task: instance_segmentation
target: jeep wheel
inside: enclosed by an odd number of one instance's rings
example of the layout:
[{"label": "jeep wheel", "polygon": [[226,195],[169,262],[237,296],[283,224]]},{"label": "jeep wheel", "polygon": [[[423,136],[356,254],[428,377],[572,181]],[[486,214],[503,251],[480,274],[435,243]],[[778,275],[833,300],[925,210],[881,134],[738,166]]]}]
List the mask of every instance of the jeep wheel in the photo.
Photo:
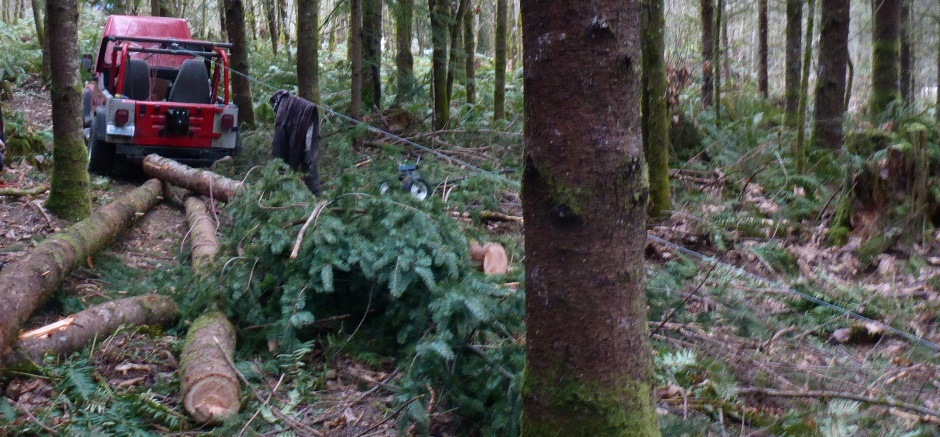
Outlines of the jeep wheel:
[{"label": "jeep wheel", "polygon": [[91,128],[87,145],[89,154],[89,159],[88,170],[92,173],[103,175],[108,175],[112,168],[115,156],[115,145],[96,138],[96,131],[94,123]]}]

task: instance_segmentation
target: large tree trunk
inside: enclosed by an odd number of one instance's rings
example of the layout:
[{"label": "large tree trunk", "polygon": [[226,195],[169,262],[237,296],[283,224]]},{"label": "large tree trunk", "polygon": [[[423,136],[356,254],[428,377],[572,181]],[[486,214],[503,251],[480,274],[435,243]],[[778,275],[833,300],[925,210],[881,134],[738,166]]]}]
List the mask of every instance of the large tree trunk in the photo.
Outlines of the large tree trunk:
[{"label": "large tree trunk", "polygon": [[433,125],[436,130],[444,129],[449,119],[449,96],[446,91],[447,75],[447,47],[448,29],[447,25],[449,20],[450,4],[448,0],[429,0],[432,43],[432,84],[433,112],[434,116]]},{"label": "large tree trunk", "polygon": [[701,42],[702,68],[702,103],[704,107],[710,106],[713,100],[714,82],[714,71],[712,63],[715,48],[714,43],[715,38],[714,17],[714,9],[713,0],[700,0],[701,33],[702,37]]},{"label": "large tree trunk", "polygon": [[802,64],[800,91],[800,104],[798,109],[797,140],[794,144],[793,151],[797,174],[802,174],[804,171],[806,156],[805,146],[806,118],[809,96],[808,91],[810,70],[810,66],[812,58],[812,43],[816,4],[816,0],[809,0],[805,38],[806,43],[804,49]]},{"label": "large tree trunk", "polygon": [[650,215],[659,216],[670,208],[669,153],[669,116],[666,99],[667,91],[666,68],[664,56],[664,44],[665,21],[663,0],[648,0],[645,4],[642,17],[643,38],[642,99],[642,120],[644,152],[648,163],[650,187]]},{"label": "large tree trunk", "polygon": [[769,97],[768,82],[768,11],[767,0],[758,0],[758,87],[759,91],[765,99]]},{"label": "large tree trunk", "polygon": [[180,382],[184,408],[191,417],[201,423],[216,424],[237,413],[240,408],[240,382],[231,363],[235,348],[235,329],[222,313],[212,312],[197,318],[190,327],[181,355],[180,366]]},{"label": "large tree trunk", "polygon": [[297,0],[298,15],[297,20],[297,61],[298,95],[302,98],[320,104],[319,69],[318,65],[319,51],[319,0]]},{"label": "large tree trunk", "polygon": [[76,0],[47,1],[47,35],[51,47],[56,47],[50,63],[52,76],[51,93],[54,143],[53,154],[53,170],[50,187],[50,193],[45,205],[52,213],[66,220],[78,220],[88,217],[91,211],[90,181],[87,168],[88,158],[82,131],[80,79],[78,70],[77,25],[78,14]]},{"label": "large tree trunk", "polygon": [[914,76],[912,73],[914,61],[912,47],[911,28],[911,0],[901,0],[900,27],[900,51],[899,55],[900,69],[899,89],[901,98],[905,105],[910,105],[913,101]]},{"label": "large tree trunk", "polygon": [[395,11],[396,17],[396,47],[397,93],[396,97],[397,101],[402,102],[410,99],[415,88],[414,61],[411,51],[411,47],[413,30],[414,0],[398,0]]},{"label": "large tree trunk", "polygon": [[376,109],[381,109],[382,105],[381,80],[381,49],[382,27],[382,0],[363,0],[362,30],[363,50],[362,56],[363,60],[363,98],[363,104],[369,113]]},{"label": "large tree trunk", "polygon": [[276,0],[262,0],[262,6],[265,11],[267,28],[272,47],[273,54],[277,55],[278,51],[279,28],[278,23]]},{"label": "large tree trunk", "polygon": [[900,98],[899,80],[900,70],[900,0],[881,0],[872,2],[874,21],[872,41],[872,88],[869,103],[869,108],[871,115],[878,116],[884,112],[890,104]]},{"label": "large tree trunk", "polygon": [[109,244],[121,230],[127,227],[137,215],[146,212],[157,203],[162,192],[161,182],[153,179],[121,198],[97,210],[88,218],[54,235],[33,249],[23,258],[5,267],[0,273],[0,308],[5,309],[5,314],[0,319],[0,360],[11,352],[13,342],[20,326],[52,293],[75,266]]},{"label": "large tree trunk", "polygon": [[219,251],[219,244],[216,234],[217,225],[208,213],[205,202],[199,195],[187,194],[184,198],[184,204],[187,222],[189,227],[188,237],[192,248],[191,255],[192,269],[198,274],[203,275],[207,273],[207,269]]},{"label": "large tree trunk", "polygon": [[247,77],[242,75],[249,75],[248,48],[245,31],[244,8],[242,0],[224,0],[226,21],[225,21],[229,42],[233,44],[231,51],[230,62],[231,68],[242,74],[233,74],[231,78],[231,85],[234,103],[239,107],[239,121],[242,126],[254,126],[255,122],[250,83]]},{"label": "large tree trunk", "polygon": [[[350,12],[349,37],[348,57],[350,61],[351,73],[351,85],[350,116],[357,120],[361,119],[363,91],[363,70],[362,53],[363,49],[362,28],[362,0],[350,0]],[[358,144],[358,139],[353,141]]]},{"label": "large tree trunk", "polygon": [[843,100],[846,93],[846,71],[849,59],[848,41],[850,18],[850,0],[822,0],[822,10],[819,52],[827,55],[820,56],[818,65],[812,142],[816,147],[832,150],[836,150],[841,147],[843,140],[843,123],[845,108]]},{"label": "large tree trunk", "polygon": [[146,295],[122,299],[94,306],[49,325],[28,331],[19,334],[15,353],[8,356],[6,362],[0,362],[0,367],[14,367],[28,361],[41,364],[44,353],[50,353],[63,357],[80,350],[96,339],[100,340],[106,338],[115,332],[123,325],[144,326],[153,325],[165,327],[172,325],[179,313],[176,303],[169,296],[153,295]]},{"label": "large tree trunk", "polygon": [[800,73],[802,68],[801,57],[802,38],[801,34],[802,26],[802,0],[787,0],[786,7],[786,13],[787,17],[786,26],[785,77],[784,103],[785,117],[785,125],[792,128],[796,128],[798,121]]},{"label": "large tree trunk", "polygon": [[494,62],[494,120],[501,120],[505,118],[505,86],[507,62],[506,61],[507,39],[507,0],[496,0],[495,38],[494,49],[495,53]]},{"label": "large tree trunk", "polygon": [[566,0],[523,0],[525,127],[525,162],[522,187],[526,250],[526,370],[523,383],[523,435],[608,436],[659,436],[652,391],[653,372],[643,285],[646,212],[648,197],[640,124],[640,5],[638,0],[597,0],[589,7],[574,7]]},{"label": "large tree trunk", "polygon": [[464,59],[464,55],[461,51],[462,35],[463,24],[470,1],[468,0],[459,0],[457,8],[450,23],[449,34],[449,40],[450,44],[449,53],[449,59],[447,79],[447,92],[449,102],[453,94],[453,84],[459,70],[461,60]]},{"label": "large tree trunk", "polygon": [[174,185],[188,190],[223,202],[227,202],[236,195],[241,194],[244,185],[239,181],[227,178],[206,170],[195,169],[167,158],[152,153],[143,160],[143,171],[149,175]]},{"label": "large tree trunk", "polygon": [[475,46],[475,19],[477,15],[471,8],[468,12],[464,20],[463,33],[465,62],[465,78],[466,98],[467,104],[472,104],[476,102],[475,65],[475,55],[476,51]]}]

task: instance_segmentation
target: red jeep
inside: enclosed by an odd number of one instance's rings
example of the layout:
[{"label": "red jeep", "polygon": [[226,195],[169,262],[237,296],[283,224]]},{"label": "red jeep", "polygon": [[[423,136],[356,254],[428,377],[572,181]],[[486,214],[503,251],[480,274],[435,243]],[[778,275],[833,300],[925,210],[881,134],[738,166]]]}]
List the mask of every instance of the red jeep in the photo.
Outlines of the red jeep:
[{"label": "red jeep", "polygon": [[94,64],[89,54],[83,57],[83,66],[91,70],[95,80],[86,87],[83,93],[83,113],[89,156],[89,171],[101,174],[109,174],[117,156],[136,161],[153,152],[195,165],[208,165],[225,156],[233,156],[240,148],[237,106],[230,102],[229,63],[227,50],[231,44],[193,40],[186,20],[174,18],[114,15],[108,18]]}]

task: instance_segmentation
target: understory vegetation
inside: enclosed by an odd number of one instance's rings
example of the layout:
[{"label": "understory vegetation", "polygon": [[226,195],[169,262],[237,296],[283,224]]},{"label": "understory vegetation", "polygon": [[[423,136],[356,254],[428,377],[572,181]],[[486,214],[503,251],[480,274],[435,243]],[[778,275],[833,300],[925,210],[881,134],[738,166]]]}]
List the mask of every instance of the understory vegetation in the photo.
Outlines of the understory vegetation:
[{"label": "understory vegetation", "polygon": [[[377,386],[393,398],[376,407],[404,433],[446,435],[517,435],[521,415],[520,384],[525,364],[523,245],[520,223],[487,220],[486,212],[521,217],[518,182],[522,164],[521,71],[507,81],[507,120],[492,122],[493,63],[484,57],[477,72],[478,103],[456,105],[449,130],[432,132],[428,56],[415,57],[419,91],[407,102],[395,102],[393,68],[386,68],[386,111],[369,116],[370,124],[387,130],[394,114],[402,137],[448,156],[444,159],[395,138],[377,135],[327,112],[321,115],[323,194],[314,197],[295,174],[269,159],[274,114],[266,100],[276,89],[294,89],[294,65],[261,49],[251,51],[259,126],[243,133],[244,153],[215,170],[248,183],[246,192],[232,203],[215,208],[224,251],[207,277],[195,277],[186,264],[188,249],[177,239],[178,264],[144,274],[111,255],[99,255],[80,273],[98,276],[106,295],[86,300],[60,292],[48,311],[70,313],[115,296],[161,293],[173,296],[184,314],[178,326],[165,332],[130,327],[61,361],[49,356],[40,368],[9,372],[0,402],[0,435],[150,435],[204,432],[208,435],[299,435],[280,418],[284,414],[316,428],[345,417],[330,401],[335,373],[365,366],[382,379],[360,382],[363,393]],[[675,130],[672,170],[673,211],[649,223],[646,282],[661,428],[669,436],[754,432],[760,435],[936,435],[940,397],[938,384],[940,249],[934,222],[940,201],[940,135],[930,113],[916,106],[895,109],[891,125],[859,115],[847,122],[848,147],[840,151],[808,150],[807,173],[797,174],[789,153],[797,132],[784,126],[782,110],[745,86],[725,92],[720,121],[700,107],[695,83],[680,91],[679,110],[688,126]],[[222,310],[240,330],[234,365],[247,381],[241,413],[215,429],[198,428],[181,409],[176,361],[188,322],[210,307]],[[929,162],[928,197],[922,206],[899,202],[878,229],[898,237],[874,246],[861,239],[851,197],[862,173],[875,171],[893,149],[904,154],[922,139]],[[0,24],[0,78],[21,87],[39,72],[38,46],[27,30]],[[320,56],[324,105],[341,113],[348,104],[348,69],[343,44]],[[484,276],[470,263],[468,241],[500,242],[510,255],[511,269],[506,275]],[[6,112],[8,137],[49,142],[48,126],[33,126],[15,112]],[[401,188],[399,165],[413,163],[432,191],[423,202]],[[112,384],[130,378],[113,364],[126,360],[156,363],[134,383]],[[81,39],[90,52],[101,18],[85,10]],[[43,148],[17,159],[34,163],[52,159]],[[109,180],[96,178],[94,185],[106,199]],[[929,211],[920,222],[909,220],[919,208]],[[39,399],[26,413],[24,393]],[[39,165],[29,178],[47,180]],[[458,81],[453,101],[463,101]]]}]

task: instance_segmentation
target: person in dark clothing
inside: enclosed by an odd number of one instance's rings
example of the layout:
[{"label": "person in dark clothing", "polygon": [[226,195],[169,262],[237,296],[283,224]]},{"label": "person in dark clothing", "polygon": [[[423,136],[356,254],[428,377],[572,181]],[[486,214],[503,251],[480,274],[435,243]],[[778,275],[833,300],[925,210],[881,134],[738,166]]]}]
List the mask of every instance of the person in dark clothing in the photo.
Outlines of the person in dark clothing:
[{"label": "person in dark clothing", "polygon": [[274,94],[270,100],[276,114],[275,123],[275,130],[272,145],[272,153],[275,158],[280,158],[292,169],[304,173],[303,181],[313,194],[320,194],[321,186],[318,174],[319,146],[319,117],[317,108],[315,104],[283,90]]}]

